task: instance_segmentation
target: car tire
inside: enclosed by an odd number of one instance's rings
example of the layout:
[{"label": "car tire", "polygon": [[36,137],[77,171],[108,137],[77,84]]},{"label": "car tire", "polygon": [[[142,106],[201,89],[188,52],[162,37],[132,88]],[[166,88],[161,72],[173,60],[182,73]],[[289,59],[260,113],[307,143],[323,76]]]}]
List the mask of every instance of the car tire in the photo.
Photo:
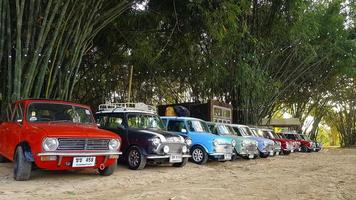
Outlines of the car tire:
[{"label": "car tire", "polygon": [[182,162],[180,163],[174,163],[173,166],[176,167],[183,167],[187,164],[188,160],[188,158],[183,158]]},{"label": "car tire", "polygon": [[0,156],[0,163],[3,163],[8,161],[6,158],[1,155]]},{"label": "car tire", "polygon": [[308,152],[308,150],[306,146],[302,146],[301,149],[302,152]]},{"label": "car tire", "polygon": [[117,159],[114,163],[114,164],[111,165],[104,168],[103,170],[99,169],[98,170],[99,174],[103,176],[109,176],[113,174],[117,167]]},{"label": "car tire", "polygon": [[31,173],[32,167],[32,163],[26,160],[23,150],[24,149],[20,146],[18,146],[15,153],[14,162],[14,179],[17,181],[24,181],[29,180]]},{"label": "car tire", "polygon": [[238,154],[235,148],[234,150],[234,154],[231,159],[231,161],[237,160],[238,156]]},{"label": "car tire", "polygon": [[142,151],[139,147],[135,146],[131,147],[130,147],[127,154],[127,161],[129,168],[130,169],[135,170],[139,170],[143,169],[146,165],[147,161],[147,159],[142,152]]},{"label": "car tire", "polygon": [[191,152],[192,160],[195,163],[200,165],[205,164],[208,160],[208,155],[205,150],[201,147],[200,146],[197,146],[193,147]]},{"label": "car tire", "polygon": [[260,156],[259,154],[260,158],[266,158],[270,155],[268,153],[264,154],[265,153],[260,152]]},{"label": "car tire", "polygon": [[289,155],[291,152],[292,151],[283,151],[283,155]]}]

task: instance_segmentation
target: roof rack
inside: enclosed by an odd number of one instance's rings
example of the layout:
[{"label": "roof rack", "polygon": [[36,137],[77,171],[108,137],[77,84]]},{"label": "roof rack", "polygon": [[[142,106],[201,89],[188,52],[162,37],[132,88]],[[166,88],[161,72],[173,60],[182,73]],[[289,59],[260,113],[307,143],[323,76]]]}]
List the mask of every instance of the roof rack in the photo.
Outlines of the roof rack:
[{"label": "roof rack", "polygon": [[147,112],[156,113],[156,107],[152,106],[153,105],[148,105],[144,103],[106,103],[108,104],[103,104],[99,105],[99,111],[143,111]]}]

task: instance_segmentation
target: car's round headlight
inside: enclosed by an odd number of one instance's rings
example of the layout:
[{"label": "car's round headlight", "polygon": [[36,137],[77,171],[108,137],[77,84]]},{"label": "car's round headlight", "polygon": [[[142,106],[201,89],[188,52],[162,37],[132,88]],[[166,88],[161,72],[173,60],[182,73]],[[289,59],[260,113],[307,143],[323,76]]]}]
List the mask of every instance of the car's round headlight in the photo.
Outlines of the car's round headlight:
[{"label": "car's round headlight", "polygon": [[236,145],[236,141],[234,140],[233,139],[231,143],[234,148]]},{"label": "car's round headlight", "polygon": [[110,150],[115,151],[119,149],[120,145],[120,141],[116,139],[111,139],[109,142],[108,146]]},{"label": "car's round headlight", "polygon": [[164,146],[163,151],[165,153],[169,153],[169,146],[165,145],[167,146]]},{"label": "car's round headlight", "polygon": [[43,144],[42,145],[44,150],[47,151],[53,151],[57,150],[57,149],[59,145],[58,139],[56,138],[46,138],[43,142]]},{"label": "car's round headlight", "polygon": [[189,138],[188,137],[185,141],[185,143],[189,146],[193,145],[192,144],[192,140]]},{"label": "car's round headlight", "polygon": [[188,149],[186,146],[183,146],[182,149],[182,153],[187,153]]},{"label": "car's round headlight", "polygon": [[158,146],[161,142],[160,138],[156,137],[152,139],[152,144],[156,146]]},{"label": "car's round headlight", "polygon": [[219,145],[219,141],[218,140],[214,140],[213,143],[214,146],[218,146]]}]

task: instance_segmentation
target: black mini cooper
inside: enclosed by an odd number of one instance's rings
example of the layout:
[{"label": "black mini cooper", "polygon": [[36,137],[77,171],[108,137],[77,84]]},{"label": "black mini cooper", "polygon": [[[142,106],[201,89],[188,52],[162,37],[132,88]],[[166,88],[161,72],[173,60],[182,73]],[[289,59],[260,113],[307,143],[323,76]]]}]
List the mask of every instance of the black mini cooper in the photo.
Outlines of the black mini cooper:
[{"label": "black mini cooper", "polygon": [[185,165],[190,157],[189,150],[192,141],[189,139],[173,133],[167,132],[160,118],[155,112],[154,107],[141,103],[116,103],[114,104],[103,104],[99,106],[99,112],[96,113],[96,119],[99,124],[100,128],[114,132],[120,136],[122,140],[122,145],[121,150],[123,153],[123,157],[128,164],[129,168],[136,170],[143,169],[148,162],[154,164],[171,163],[176,167],[181,167]]}]

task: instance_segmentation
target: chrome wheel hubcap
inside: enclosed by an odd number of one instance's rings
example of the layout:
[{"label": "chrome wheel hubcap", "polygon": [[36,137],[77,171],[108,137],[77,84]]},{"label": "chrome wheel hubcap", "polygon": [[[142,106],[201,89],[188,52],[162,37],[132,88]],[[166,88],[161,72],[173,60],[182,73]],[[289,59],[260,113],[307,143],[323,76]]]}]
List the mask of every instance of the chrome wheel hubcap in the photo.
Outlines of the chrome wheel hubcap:
[{"label": "chrome wheel hubcap", "polygon": [[132,150],[131,152],[130,150],[129,157],[129,161],[130,165],[135,167],[138,166],[140,159],[140,153],[136,150]]},{"label": "chrome wheel hubcap", "polygon": [[203,154],[202,150],[197,148],[198,149],[195,149],[192,153],[193,160],[197,162],[201,162],[203,159]]}]

